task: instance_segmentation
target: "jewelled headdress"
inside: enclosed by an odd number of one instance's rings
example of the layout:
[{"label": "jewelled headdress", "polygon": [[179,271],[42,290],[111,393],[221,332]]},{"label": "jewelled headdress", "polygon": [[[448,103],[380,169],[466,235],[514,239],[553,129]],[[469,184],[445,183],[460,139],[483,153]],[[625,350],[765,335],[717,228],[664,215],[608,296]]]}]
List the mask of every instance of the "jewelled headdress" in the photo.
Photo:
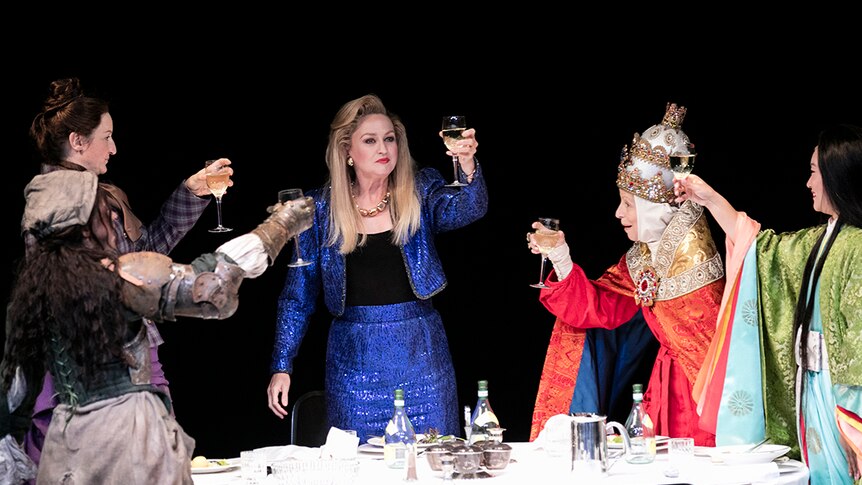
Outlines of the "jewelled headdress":
[{"label": "jewelled headdress", "polygon": [[657,203],[672,203],[675,197],[673,191],[673,174],[670,167],[669,154],[677,152],[687,153],[689,139],[680,128],[686,113],[686,108],[669,102],[662,122],[649,128],[641,135],[634,133],[630,151],[628,146],[623,146],[618,171],[617,186],[641,198]]}]

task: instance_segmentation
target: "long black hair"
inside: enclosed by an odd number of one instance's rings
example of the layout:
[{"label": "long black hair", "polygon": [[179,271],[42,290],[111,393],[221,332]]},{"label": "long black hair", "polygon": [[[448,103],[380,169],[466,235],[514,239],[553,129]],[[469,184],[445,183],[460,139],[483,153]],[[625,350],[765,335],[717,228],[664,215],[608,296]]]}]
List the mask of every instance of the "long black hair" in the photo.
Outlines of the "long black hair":
[{"label": "long black hair", "polygon": [[[805,266],[794,318],[794,336],[802,329],[799,343],[802,369],[807,369],[808,348],[808,330],[814,307],[813,294],[811,298],[808,293],[814,289],[810,286],[818,281],[830,250],[842,227],[847,225],[862,228],[862,128],[850,125],[837,125],[821,131],[817,146],[819,170],[822,177],[824,194],[837,214],[835,225],[821,253],[820,248],[827,232],[822,233],[810,253]],[[804,389],[804,378],[801,382],[800,395]]]}]

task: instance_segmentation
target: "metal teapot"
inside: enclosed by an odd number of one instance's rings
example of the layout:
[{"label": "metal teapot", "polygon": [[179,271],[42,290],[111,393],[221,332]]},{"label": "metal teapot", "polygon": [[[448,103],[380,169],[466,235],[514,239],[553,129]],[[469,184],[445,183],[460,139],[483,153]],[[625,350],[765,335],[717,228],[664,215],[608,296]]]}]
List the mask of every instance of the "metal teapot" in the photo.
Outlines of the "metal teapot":
[{"label": "metal teapot", "polygon": [[571,462],[571,468],[572,472],[585,477],[600,477],[606,475],[608,468],[608,432],[612,430],[618,431],[623,440],[625,454],[630,451],[630,442],[628,434],[623,425],[614,421],[606,422],[606,417],[590,413],[574,413],[571,417],[571,426],[572,434],[571,445],[572,449]]}]

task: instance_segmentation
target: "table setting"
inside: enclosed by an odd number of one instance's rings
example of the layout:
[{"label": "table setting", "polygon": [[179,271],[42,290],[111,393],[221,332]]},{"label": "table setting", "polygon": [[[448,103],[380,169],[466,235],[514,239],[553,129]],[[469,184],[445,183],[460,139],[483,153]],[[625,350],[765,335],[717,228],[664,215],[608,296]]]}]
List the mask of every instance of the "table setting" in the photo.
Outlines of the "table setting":
[{"label": "table setting", "polygon": [[[607,449],[607,469],[586,480],[583,471],[573,471],[574,453],[557,453],[541,435],[533,442],[505,442],[511,450],[507,466],[487,468],[482,461],[472,473],[459,473],[439,467],[440,454],[435,452],[436,446],[417,447],[414,473],[415,479],[407,480],[407,470],[388,468],[383,461],[382,446],[366,443],[360,446],[358,437],[332,427],[324,445],[318,448],[289,445],[264,447],[252,451],[263,461],[265,472],[255,477],[245,477],[242,464],[237,467],[225,467],[224,471],[204,473],[192,471],[195,485],[318,485],[341,484],[374,485],[403,484],[406,480],[416,484],[471,483],[494,485],[542,483],[547,484],[593,483],[598,484],[717,485],[757,484],[804,485],[808,483],[808,470],[803,464],[784,455],[790,448],[766,443],[749,453],[738,446],[722,447],[694,447],[680,462],[672,463],[668,447],[658,450],[654,461],[647,464],[631,464],[622,459],[625,449]],[[463,449],[451,453],[468,461],[471,451]],[[236,458],[227,458],[225,463],[236,464]],[[676,472],[668,476],[670,467]],[[461,441],[462,448],[470,447]]]}]

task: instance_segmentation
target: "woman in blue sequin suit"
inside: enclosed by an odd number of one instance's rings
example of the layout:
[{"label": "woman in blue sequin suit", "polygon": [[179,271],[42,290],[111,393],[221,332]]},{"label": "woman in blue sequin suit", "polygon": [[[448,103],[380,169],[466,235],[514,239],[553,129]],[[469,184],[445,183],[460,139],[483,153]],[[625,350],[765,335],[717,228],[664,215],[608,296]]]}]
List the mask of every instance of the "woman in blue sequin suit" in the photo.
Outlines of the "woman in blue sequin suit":
[{"label": "woman in blue sequin suit", "polygon": [[375,95],[367,95],[344,104],[332,122],[326,156],[330,179],[322,188],[307,192],[317,203],[313,226],[298,238],[303,255],[315,261],[309,266],[290,268],[278,304],[276,332],[268,394],[269,408],[280,418],[286,416],[292,366],[322,288],[327,309],[334,317],[328,336],[325,380],[330,424],[339,428],[356,430],[363,443],[368,437],[381,435],[392,413],[394,388],[404,389],[407,412],[417,432],[432,427],[444,434],[456,434],[459,424],[456,383],[448,342],[439,314],[430,299],[448,285],[434,243],[435,234],[459,228],[480,219],[487,212],[487,192],[482,172],[474,157],[477,146],[474,129],[466,129],[456,148],[447,154],[459,157],[459,178],[466,187],[444,187],[447,181],[433,168],[418,169],[410,153],[404,125]]}]

